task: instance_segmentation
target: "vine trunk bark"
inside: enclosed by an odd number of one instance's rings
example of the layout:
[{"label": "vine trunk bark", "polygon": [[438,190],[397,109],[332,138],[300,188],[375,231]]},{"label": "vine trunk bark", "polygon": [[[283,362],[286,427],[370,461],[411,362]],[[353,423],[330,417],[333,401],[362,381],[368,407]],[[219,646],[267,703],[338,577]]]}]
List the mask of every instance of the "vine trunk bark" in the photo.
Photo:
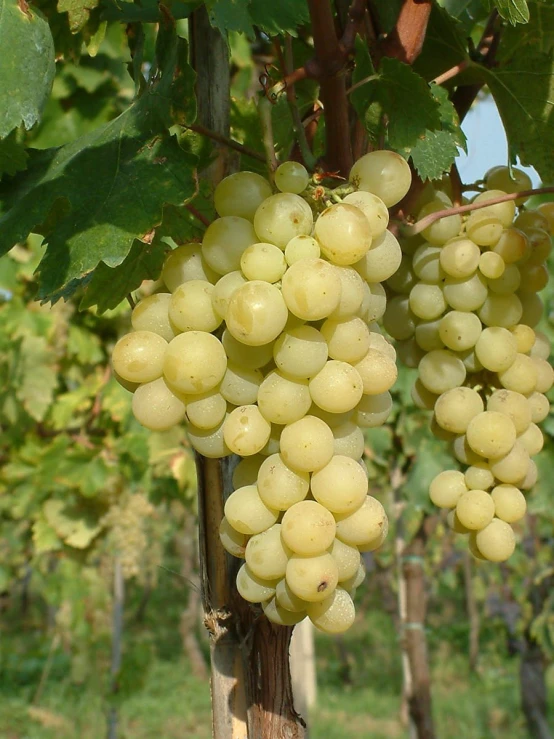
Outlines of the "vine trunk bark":
[{"label": "vine trunk bark", "polygon": [[[289,663],[289,650],[292,628],[272,626],[262,612],[241,599],[234,584],[239,562],[225,553],[219,538],[219,525],[223,516],[225,496],[232,492],[233,459],[213,460],[197,456],[201,584],[206,626],[210,635],[211,677],[213,732],[215,739],[304,739],[305,724],[294,708]],[[193,13],[190,20],[190,32],[192,60],[197,76],[198,123],[222,136],[229,137],[230,77],[227,44],[219,32],[211,27],[206,9],[202,7]],[[207,172],[200,174],[215,184],[233,169],[235,161],[223,147]]]}]

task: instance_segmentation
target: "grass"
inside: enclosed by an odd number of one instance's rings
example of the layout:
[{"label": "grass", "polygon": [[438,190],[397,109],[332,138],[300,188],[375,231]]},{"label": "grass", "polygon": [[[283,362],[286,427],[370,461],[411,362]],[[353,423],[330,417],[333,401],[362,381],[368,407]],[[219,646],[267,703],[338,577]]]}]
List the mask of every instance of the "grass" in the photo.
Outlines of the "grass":
[{"label": "grass", "polygon": [[[106,734],[106,644],[99,647],[100,658],[90,658],[88,674],[77,672],[67,653],[60,648],[54,653],[51,670],[38,704],[33,702],[50,646],[40,629],[16,621],[4,626],[3,653],[0,659],[0,739],[103,739]],[[398,739],[408,735],[399,718],[402,679],[398,639],[389,616],[372,603],[366,614],[344,638],[341,650],[338,641],[319,634],[317,638],[318,703],[310,722],[310,739]],[[181,599],[158,591],[149,605],[144,624],[128,623],[119,708],[119,739],[207,739],[211,736],[209,684],[194,677],[183,654],[178,628]],[[433,687],[434,712],[438,736],[450,739],[526,739],[527,735],[519,705],[518,658],[506,656],[503,632],[494,624],[484,627],[480,673],[470,674],[465,651],[466,638],[458,622],[454,633],[439,615],[431,621],[438,624],[429,634]],[[549,673],[550,697],[554,704],[554,670]]]}]

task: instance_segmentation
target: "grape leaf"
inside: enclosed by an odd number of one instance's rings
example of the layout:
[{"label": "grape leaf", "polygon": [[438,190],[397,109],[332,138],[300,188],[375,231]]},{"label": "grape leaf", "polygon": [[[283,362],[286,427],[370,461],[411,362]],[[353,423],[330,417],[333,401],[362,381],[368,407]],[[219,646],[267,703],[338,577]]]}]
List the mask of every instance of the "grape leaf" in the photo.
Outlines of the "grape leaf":
[{"label": "grape leaf", "polygon": [[58,381],[55,365],[56,358],[53,351],[48,347],[45,337],[32,335],[23,337],[20,349],[18,387],[16,393],[17,397],[23,404],[28,413],[37,421],[43,420],[49,407],[52,402]]},{"label": "grape leaf", "polygon": [[530,17],[529,8],[526,0],[493,0],[493,3],[501,17],[508,21],[513,25],[520,23],[524,24],[528,22]]},{"label": "grape leaf", "polygon": [[57,8],[59,13],[68,12],[69,28],[72,33],[77,33],[84,28],[89,19],[91,10],[97,7],[99,0],[58,0],[58,4]]},{"label": "grape leaf", "polygon": [[175,136],[170,136],[165,129],[171,122],[189,123],[196,113],[193,92],[194,76],[186,60],[186,45],[179,40],[171,52],[172,62],[159,80],[155,80],[131,106],[114,120],[59,148],[32,153],[29,168],[9,182],[0,184],[0,199],[4,196],[3,207],[0,211],[0,255],[22,240],[54,211],[56,215],[45,230],[46,253],[39,266],[40,280],[39,298],[47,299],[58,290],[66,290],[73,281],[75,286],[101,262],[112,268],[122,263],[136,239],[149,240],[152,229],[161,222],[163,204],[181,205],[195,194],[195,157],[181,148]]},{"label": "grape leaf", "polygon": [[266,33],[273,36],[288,33],[293,36],[297,36],[299,27],[309,22],[309,13],[306,0],[279,0],[279,2],[269,3],[265,0],[251,0],[249,10],[253,23]]},{"label": "grape leaf", "polygon": [[247,34],[248,36],[253,37],[254,33],[252,25],[252,20],[249,13],[249,0],[206,0],[206,6],[211,26],[215,27],[225,36],[228,31],[235,31]]},{"label": "grape leaf", "polygon": [[514,54],[527,53],[528,49],[523,47],[529,47],[536,51],[547,53],[554,47],[554,6],[537,2],[530,5],[531,14],[529,22],[522,27],[509,26],[503,30],[497,58],[501,61],[516,56]]},{"label": "grape leaf", "polygon": [[129,294],[139,287],[143,280],[153,280],[159,278],[168,247],[157,239],[151,244],[146,244],[140,241],[136,240],[124,261],[113,269],[103,263],[99,264],[86,288],[84,297],[80,304],[81,310],[97,305],[99,314],[114,308]]},{"label": "grape leaf", "polygon": [[4,139],[0,139],[0,178],[5,174],[13,176],[17,172],[25,169],[27,165],[27,160],[28,156],[23,146],[17,141],[15,131],[14,131]]},{"label": "grape leaf", "polygon": [[467,51],[466,32],[462,23],[454,18],[445,10],[437,5],[433,5],[423,46],[422,51],[413,66],[414,70],[428,80],[432,80],[443,72],[453,67],[461,61],[469,59]]},{"label": "grape leaf", "polygon": [[48,24],[41,14],[29,6],[25,0],[0,0],[0,47],[3,51],[0,55],[0,138],[7,136],[11,131],[22,123],[28,131],[39,119],[50,92],[55,72],[54,43]]},{"label": "grape leaf", "polygon": [[378,74],[378,79],[367,83],[368,95],[381,104],[383,112],[388,118],[387,134],[389,146],[395,150],[410,149],[428,129],[433,130],[440,127],[439,104],[432,94],[428,85],[421,76],[412,71],[411,67],[393,58],[383,58]]},{"label": "grape leaf", "polygon": [[453,104],[449,98],[448,91],[442,86],[433,85],[430,90],[439,103],[439,112],[442,130],[450,133],[455,144],[461,148],[467,153],[467,139],[460,125],[458,114]]},{"label": "grape leaf", "polygon": [[458,149],[452,133],[444,131],[427,131],[424,135],[411,150],[411,156],[418,173],[423,180],[430,179],[438,179],[450,169],[458,153]]},{"label": "grape leaf", "polygon": [[519,54],[508,62],[493,69],[480,68],[490,90],[494,98],[505,128],[511,157],[519,156],[522,164],[535,167],[543,181],[551,181],[554,177],[554,149],[550,144],[554,139],[554,97],[553,52],[545,54],[528,50],[525,54]]}]

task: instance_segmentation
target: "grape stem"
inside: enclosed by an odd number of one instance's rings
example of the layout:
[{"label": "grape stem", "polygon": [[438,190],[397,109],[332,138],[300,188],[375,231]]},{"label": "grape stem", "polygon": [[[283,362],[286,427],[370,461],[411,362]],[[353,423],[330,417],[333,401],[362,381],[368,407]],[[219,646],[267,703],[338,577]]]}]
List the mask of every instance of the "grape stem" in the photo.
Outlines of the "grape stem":
[{"label": "grape stem", "polygon": [[[288,104],[291,114],[295,135],[302,158],[307,168],[312,172],[315,167],[316,159],[309,145],[298,106],[296,92],[294,86],[290,85],[286,87],[286,95]],[[284,58],[281,53],[281,64],[285,74],[294,67],[294,62],[292,42],[292,37],[287,33],[284,40],[285,47]],[[277,43],[277,47],[279,54],[281,50]]]},{"label": "grape stem", "polygon": [[259,161],[265,162],[265,156],[261,153],[234,140],[213,131],[199,124],[192,124],[185,127],[199,134],[215,141],[227,147]]},{"label": "grape stem", "polygon": [[135,308],[136,304],[133,297],[131,293],[130,293],[126,296],[127,298],[127,300],[132,310]]},{"label": "grape stem", "polygon": [[432,85],[440,85],[456,76],[465,70],[470,66],[470,60],[464,60],[442,73],[432,80],[429,84]]},{"label": "grape stem", "polygon": [[271,180],[273,181],[273,174],[279,163],[276,156],[275,151],[271,112],[272,104],[266,96],[258,98],[258,113],[261,125],[264,148],[266,153],[264,160],[266,162]]},{"label": "grape stem", "polygon": [[189,211],[193,216],[205,226],[207,227],[211,225],[211,221],[198,210],[197,208],[190,204],[185,205],[185,209]]},{"label": "grape stem", "polygon": [[423,231],[436,221],[449,216],[458,215],[477,210],[493,205],[541,194],[549,194],[554,193],[554,186],[526,190],[508,194],[482,201],[445,209],[431,213],[413,224],[406,223],[402,224],[401,229],[402,235],[406,237],[415,236]]}]

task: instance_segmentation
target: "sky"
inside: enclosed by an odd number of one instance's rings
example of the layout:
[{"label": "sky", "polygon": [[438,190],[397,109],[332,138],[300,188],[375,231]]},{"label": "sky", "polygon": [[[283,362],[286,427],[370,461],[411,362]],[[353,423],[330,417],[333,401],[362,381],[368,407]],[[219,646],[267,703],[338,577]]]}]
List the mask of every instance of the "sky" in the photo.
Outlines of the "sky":
[{"label": "sky", "polygon": [[[501,120],[492,96],[488,96],[474,105],[463,122],[462,127],[468,139],[468,155],[461,153],[458,159],[457,163],[461,178],[464,183],[470,183],[482,178],[485,173],[490,167],[508,163],[506,138]],[[521,167],[531,177],[534,187],[539,186],[540,179],[534,169]]]}]

